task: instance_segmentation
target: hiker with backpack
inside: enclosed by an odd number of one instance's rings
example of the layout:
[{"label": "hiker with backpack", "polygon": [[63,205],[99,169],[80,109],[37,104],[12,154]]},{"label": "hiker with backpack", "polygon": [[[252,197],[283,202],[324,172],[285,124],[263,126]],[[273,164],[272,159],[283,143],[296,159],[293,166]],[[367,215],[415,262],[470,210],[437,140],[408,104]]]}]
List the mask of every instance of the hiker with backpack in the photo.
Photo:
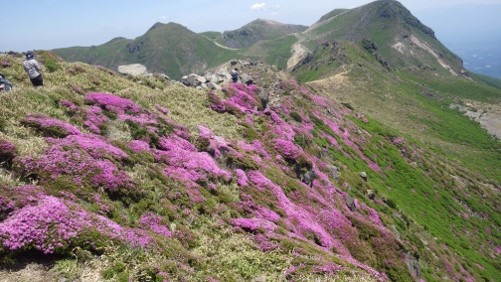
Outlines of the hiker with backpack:
[{"label": "hiker with backpack", "polygon": [[232,79],[233,84],[234,83],[238,82],[239,75],[238,70],[236,67],[235,69],[231,70],[230,74]]},{"label": "hiker with backpack", "polygon": [[13,85],[7,80],[3,74],[0,74],[0,91],[8,91],[12,89]]},{"label": "hiker with backpack", "polygon": [[34,54],[31,50],[26,53],[26,59],[23,63],[23,66],[29,77],[31,82],[32,82],[33,86],[37,87],[39,86],[43,86],[43,77],[41,73],[42,69],[40,65],[34,58]]}]

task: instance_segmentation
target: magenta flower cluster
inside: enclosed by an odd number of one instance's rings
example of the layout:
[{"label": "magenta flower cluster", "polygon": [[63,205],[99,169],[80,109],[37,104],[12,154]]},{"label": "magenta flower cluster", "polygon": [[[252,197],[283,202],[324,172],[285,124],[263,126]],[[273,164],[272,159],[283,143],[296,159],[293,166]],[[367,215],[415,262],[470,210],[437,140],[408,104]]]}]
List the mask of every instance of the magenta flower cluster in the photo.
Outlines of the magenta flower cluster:
[{"label": "magenta flower cluster", "polygon": [[[0,223],[0,241],[6,249],[13,251],[35,249],[47,254],[51,254],[59,251],[63,251],[72,245],[72,240],[81,236],[88,232],[97,232],[109,238],[122,240],[134,246],[147,247],[154,240],[143,230],[139,229],[125,228],[107,218],[87,212],[75,203],[51,196],[40,195],[33,205],[27,205],[13,212],[7,219]],[[170,234],[160,225],[157,226],[158,218],[146,216],[144,221],[151,226],[151,230],[155,232],[161,232],[164,234]]]},{"label": "magenta flower cluster", "polygon": [[58,147],[71,148],[81,148],[93,157],[98,158],[110,157],[117,160],[122,160],[127,158],[128,156],[124,151],[110,144],[101,137],[95,135],[85,134],[80,135],[74,135],[61,139],[47,138],[48,143]]},{"label": "magenta flower cluster", "polygon": [[230,97],[225,101],[232,104],[237,106],[244,112],[251,112],[260,106],[260,102],[255,94],[256,89],[255,86],[247,86],[244,84],[235,83],[230,85],[230,89],[226,90]]},{"label": "magenta flower cluster", "polygon": [[145,214],[140,218],[140,225],[147,228],[148,229],[159,235],[169,238],[172,236],[172,232],[166,227],[164,220],[161,216],[149,212]]},{"label": "magenta flower cluster", "polygon": [[231,220],[233,221],[230,222],[235,226],[244,229],[242,230],[253,232],[262,230],[263,232],[267,233],[274,232],[277,227],[275,224],[265,219],[253,218],[239,218]]},{"label": "magenta flower cluster", "polygon": [[141,108],[137,104],[130,100],[125,98],[119,97],[109,93],[90,93],[85,96],[85,102],[92,105],[96,105],[111,112],[118,114],[132,113],[137,114],[141,112]]},{"label": "magenta flower cluster", "polygon": [[50,136],[64,137],[68,135],[79,135],[82,133],[77,128],[70,124],[66,122],[56,119],[39,115],[30,115],[23,119],[22,122],[24,124],[34,128]]},{"label": "magenta flower cluster", "polygon": [[[29,157],[21,158],[17,160],[25,174],[36,174],[44,183],[49,182],[64,176],[71,177],[77,185],[82,185],[89,184],[94,187],[102,187],[109,191],[117,191],[120,187],[129,188],[131,183],[129,177],[114,164],[111,160],[120,160],[124,159],[128,157],[126,153],[95,136],[89,135],[71,135],[62,139],[47,138],[51,146],[44,154],[38,157]],[[112,159],[105,159],[105,157]]]},{"label": "magenta flower cluster", "polygon": [[74,113],[78,111],[79,109],[79,107],[72,102],[70,101],[65,100],[61,100],[60,103],[61,106],[65,108],[70,112]]},{"label": "magenta flower cluster", "polygon": [[11,159],[13,158],[16,152],[16,147],[10,142],[8,140],[0,139],[0,162]]},{"label": "magenta flower cluster", "polygon": [[102,113],[104,111],[98,106],[90,106],[86,111],[86,118],[84,122],[84,126],[89,129],[92,133],[97,134],[101,134],[101,127],[110,119]]},{"label": "magenta flower cluster", "polygon": [[24,249],[32,247],[46,254],[54,253],[58,249],[62,249],[67,245],[69,240],[77,237],[81,233],[83,229],[91,227],[91,224],[83,212],[75,211],[70,208],[60,199],[50,196],[43,196],[35,206],[27,206],[15,212],[8,218],[0,224],[0,239],[3,243],[4,247],[10,250],[15,250]]},{"label": "magenta flower cluster", "polygon": [[301,148],[300,148],[292,142],[287,140],[281,139],[277,139],[273,141],[274,145],[274,149],[287,159],[292,160],[296,160],[303,152]]},{"label": "magenta flower cluster", "polygon": [[227,111],[233,114],[238,115],[238,114],[255,113],[255,111],[261,104],[256,94],[257,88],[253,85],[247,86],[244,84],[234,83],[223,89],[226,94],[227,98],[223,99],[218,96],[213,92],[209,92],[208,97],[211,103],[210,108],[217,112],[222,113]]},{"label": "magenta flower cluster", "polygon": [[150,146],[148,142],[141,140],[133,140],[127,144],[127,147],[131,149],[133,151],[137,153],[140,152],[150,152]]}]

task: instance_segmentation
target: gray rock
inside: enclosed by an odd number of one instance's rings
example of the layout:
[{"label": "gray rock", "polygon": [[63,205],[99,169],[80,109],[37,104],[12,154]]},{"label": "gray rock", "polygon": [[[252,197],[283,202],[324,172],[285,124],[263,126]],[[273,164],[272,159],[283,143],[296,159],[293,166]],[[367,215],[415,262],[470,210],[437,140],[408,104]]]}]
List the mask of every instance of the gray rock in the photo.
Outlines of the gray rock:
[{"label": "gray rock", "polygon": [[182,77],[181,82],[185,85],[191,87],[197,87],[201,85],[201,84],[205,82],[205,78],[201,79],[201,77],[195,74],[189,74],[191,75],[184,76]]},{"label": "gray rock", "polygon": [[219,72],[218,70],[217,76],[224,81],[228,81],[231,80],[231,76],[229,72],[225,70],[220,70]]},{"label": "gray rock", "polygon": [[207,88],[213,90],[220,90],[222,89],[220,85],[217,84],[212,82],[207,82],[209,83],[206,83]]},{"label": "gray rock", "polygon": [[368,179],[367,173],[365,172],[360,172],[360,174],[359,174],[361,178],[365,181],[369,180]]},{"label": "gray rock", "polygon": [[367,189],[367,195],[369,199],[374,200],[375,198],[375,192],[373,190],[369,189],[368,191]]},{"label": "gray rock", "polygon": [[252,279],[251,282],[265,282],[267,281],[266,276],[262,275],[263,276],[259,276]]},{"label": "gray rock", "polygon": [[206,82],[212,82],[217,83],[218,79],[218,78],[215,74],[211,73],[208,73],[204,76],[206,80]]},{"label": "gray rock", "polygon": [[328,168],[329,171],[331,176],[335,179],[339,179],[340,174],[339,170],[336,166],[332,165],[329,165]]},{"label": "gray rock", "polygon": [[118,67],[118,72],[121,74],[125,75],[142,76],[147,76],[148,74],[147,69],[144,65],[138,64],[131,64],[127,65],[122,65]]},{"label": "gray rock", "polygon": [[405,257],[405,261],[407,265],[409,271],[414,279],[417,281],[421,278],[421,272],[418,260],[415,256],[409,253],[407,253]]},{"label": "gray rock", "polygon": [[356,209],[355,200],[350,195],[346,194],[345,193],[344,199],[347,206],[351,211],[356,211]]},{"label": "gray rock", "polygon": [[241,82],[246,84],[249,85],[254,83],[253,78],[249,75],[245,73],[242,73],[240,76],[240,78]]},{"label": "gray rock", "polygon": [[302,182],[310,186],[312,186],[313,182],[316,177],[316,173],[312,170],[309,170],[305,172],[299,175],[301,176],[299,177]]}]

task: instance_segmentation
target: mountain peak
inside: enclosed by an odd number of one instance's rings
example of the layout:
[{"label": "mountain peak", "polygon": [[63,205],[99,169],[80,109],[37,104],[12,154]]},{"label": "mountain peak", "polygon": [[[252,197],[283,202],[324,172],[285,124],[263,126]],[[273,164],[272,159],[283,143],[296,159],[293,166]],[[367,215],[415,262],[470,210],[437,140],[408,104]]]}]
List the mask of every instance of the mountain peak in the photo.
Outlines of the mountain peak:
[{"label": "mountain peak", "polygon": [[285,24],[275,21],[271,20],[258,18],[247,25],[255,24],[259,24],[276,25],[285,25]]},{"label": "mountain peak", "polygon": [[434,38],[435,38],[435,34],[433,30],[425,25],[418,19],[403,5],[399,1],[393,0],[379,0],[367,5],[375,5],[377,10],[377,16],[383,18],[390,19],[392,18],[401,21],[410,26],[418,29],[424,33]]}]

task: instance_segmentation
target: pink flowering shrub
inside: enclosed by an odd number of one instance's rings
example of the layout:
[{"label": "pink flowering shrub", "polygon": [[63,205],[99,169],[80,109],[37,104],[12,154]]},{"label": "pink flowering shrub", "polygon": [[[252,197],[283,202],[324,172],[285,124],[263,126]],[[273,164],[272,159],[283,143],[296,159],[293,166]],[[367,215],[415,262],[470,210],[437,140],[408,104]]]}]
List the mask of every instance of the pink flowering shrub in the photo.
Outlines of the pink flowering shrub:
[{"label": "pink flowering shrub", "polygon": [[50,196],[43,196],[36,205],[31,206],[27,206],[15,212],[8,218],[0,224],[0,238],[5,248],[12,251],[33,248],[46,254],[50,254],[65,248],[71,243],[70,240],[75,238],[85,229],[91,227],[91,223],[84,212],[71,209],[60,199]]},{"label": "pink flowering shrub", "polygon": [[19,170],[24,174],[30,176],[35,176],[40,179],[42,183],[49,184],[53,183],[57,179],[63,178],[70,179],[75,185],[89,185],[96,188],[101,187],[108,191],[113,192],[117,191],[121,188],[129,188],[131,185],[131,179],[111,161],[102,157],[107,156],[119,160],[128,157],[123,151],[111,145],[96,137],[92,136],[81,135],[79,136],[69,136],[63,139],[48,139],[51,146],[43,155],[36,157],[28,157],[16,159],[15,161]]},{"label": "pink flowering shrub", "polygon": [[190,140],[191,136],[189,129],[185,126],[179,124],[166,117],[161,117],[157,119],[159,123],[159,126],[162,126],[166,128],[171,129],[174,134],[186,140]]},{"label": "pink flowering shrub", "polygon": [[277,139],[272,143],[274,143],[274,147],[285,159],[290,160],[296,160],[302,153],[302,149],[297,146],[293,143],[287,140],[281,139]]},{"label": "pink flowering shrub", "polygon": [[183,182],[192,183],[206,180],[208,178],[220,178],[226,181],[231,180],[231,174],[220,168],[208,153],[204,152],[196,152],[184,150],[180,148],[168,151],[157,151],[156,159],[157,158],[169,165],[164,171],[167,176],[171,176]]},{"label": "pink flowering shrub", "polygon": [[133,122],[142,126],[152,125],[156,125],[157,124],[157,120],[155,116],[151,114],[138,114],[134,115],[124,114],[118,114],[118,120],[124,121],[128,121]]},{"label": "pink flowering shrub", "polygon": [[137,153],[138,152],[150,152],[150,147],[149,143],[142,140],[133,140],[127,144],[127,147],[131,149],[133,151]]},{"label": "pink flowering shrub", "polygon": [[79,135],[82,133],[77,128],[70,124],[66,122],[56,119],[47,117],[40,115],[31,115],[24,118],[21,122],[22,124],[33,128],[41,132],[44,136],[55,137],[65,137],[69,135]]},{"label": "pink flowering shrub", "polygon": [[105,217],[93,214],[86,211],[73,202],[67,201],[51,196],[40,196],[36,203],[32,205],[27,205],[11,214],[7,219],[0,223],[0,242],[7,251],[18,251],[34,249],[43,252],[44,254],[63,253],[70,251],[77,242],[81,245],[82,237],[92,236],[92,240],[84,240],[91,245],[103,244],[110,239],[117,239],[134,246],[145,247],[151,244],[153,240],[145,231],[138,229],[125,228]]},{"label": "pink flowering shrub", "polygon": [[180,136],[174,135],[172,135],[168,137],[161,137],[159,141],[159,145],[160,149],[167,151],[179,149],[186,150],[184,151],[196,152],[196,150],[195,146],[186,140],[179,137]]},{"label": "pink flowering shrub", "polygon": [[90,93],[85,96],[85,103],[92,105],[96,105],[108,111],[112,112],[116,114],[123,114],[128,113],[137,114],[141,112],[141,108],[137,104],[132,101],[128,99],[116,96],[112,94],[106,93]]},{"label": "pink flowering shrub", "polygon": [[208,99],[210,103],[210,108],[214,111],[219,113],[223,113],[227,110],[222,99],[214,93],[213,92],[209,92],[208,95]]},{"label": "pink flowering shrub", "polygon": [[264,233],[274,232],[277,227],[275,224],[269,221],[264,219],[252,218],[236,218],[238,219],[234,219],[230,222],[235,226],[238,227],[246,231],[252,232],[261,231],[266,232]]},{"label": "pink flowering shrub", "polygon": [[92,133],[97,134],[101,134],[102,127],[105,125],[108,120],[109,122],[109,118],[103,114],[103,111],[100,107],[96,106],[90,106],[86,111],[86,118],[84,122],[84,127],[88,128]]},{"label": "pink flowering shrub", "polygon": [[0,139],[0,163],[5,162],[9,162],[14,158],[16,151],[16,149],[14,145],[10,142],[8,140]]},{"label": "pink flowering shrub", "polygon": [[95,158],[99,158],[110,157],[117,160],[122,160],[127,158],[128,156],[124,151],[110,144],[103,139],[95,135],[84,134],[82,135],[71,135],[65,138],[61,139],[48,138],[47,141],[54,146],[62,148],[81,148],[90,155]]},{"label": "pink flowering shrub", "polygon": [[248,111],[252,111],[256,108],[260,107],[261,103],[255,94],[256,88],[254,87],[249,87],[244,84],[231,84],[229,89],[226,89],[226,92],[229,97],[227,100],[227,102],[237,105],[242,108],[244,112]]},{"label": "pink flowering shrub", "polygon": [[44,195],[44,191],[42,187],[38,186],[30,185],[25,185],[21,186],[13,187],[10,186],[0,187],[0,220],[2,220],[10,213],[25,206],[30,204],[35,203],[40,196]]},{"label": "pink flowering shrub", "polygon": [[165,237],[170,238],[172,235],[171,231],[167,228],[164,221],[162,217],[154,214],[150,212],[149,212],[145,214],[140,218],[140,225],[152,231],[157,234]]},{"label": "pink flowering shrub", "polygon": [[79,109],[79,107],[72,102],[70,101],[65,100],[61,100],[60,103],[60,105],[66,109],[66,110],[72,114],[75,114]]},{"label": "pink flowering shrub", "polygon": [[247,187],[248,185],[248,179],[244,171],[240,169],[236,169],[235,171],[237,182],[238,185],[242,187]]},{"label": "pink flowering shrub", "polygon": [[277,137],[281,139],[286,140],[291,142],[294,141],[295,133],[293,127],[289,124],[283,120],[281,118],[276,112],[272,110],[267,108],[264,112],[265,114],[270,116],[272,121],[272,133]]},{"label": "pink flowering shrub", "polygon": [[156,104],[155,107],[159,112],[165,115],[167,115],[169,113],[169,109],[160,105]]}]

